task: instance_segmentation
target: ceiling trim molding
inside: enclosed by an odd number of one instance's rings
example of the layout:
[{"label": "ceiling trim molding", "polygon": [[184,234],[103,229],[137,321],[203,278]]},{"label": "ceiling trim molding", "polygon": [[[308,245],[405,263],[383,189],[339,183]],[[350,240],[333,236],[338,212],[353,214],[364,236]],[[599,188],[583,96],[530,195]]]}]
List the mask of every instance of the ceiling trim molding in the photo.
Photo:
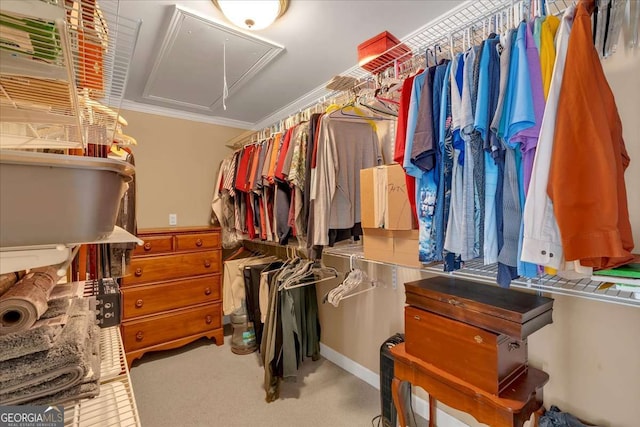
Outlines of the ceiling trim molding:
[{"label": "ceiling trim molding", "polygon": [[244,129],[252,129],[254,124],[249,122],[225,118],[217,116],[210,116],[202,114],[187,112],[168,108],[154,105],[145,104],[129,100],[123,99],[120,108],[122,109],[145,113],[180,119],[229,127]]},{"label": "ceiling trim molding", "polygon": [[315,104],[324,96],[329,96],[334,93],[333,91],[326,89],[327,81],[326,83],[316,88],[281,108],[275,112],[253,124],[253,130],[261,130],[272,125],[277,122],[291,115]]}]

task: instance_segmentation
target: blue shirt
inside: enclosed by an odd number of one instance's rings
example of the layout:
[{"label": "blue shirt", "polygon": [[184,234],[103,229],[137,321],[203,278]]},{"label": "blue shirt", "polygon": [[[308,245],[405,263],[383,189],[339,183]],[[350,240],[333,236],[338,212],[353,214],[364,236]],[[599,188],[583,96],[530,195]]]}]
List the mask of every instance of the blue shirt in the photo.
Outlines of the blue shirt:
[{"label": "blue shirt", "polygon": [[425,71],[414,78],[407,121],[407,126],[405,150],[405,154],[403,164],[406,174],[413,176],[419,179],[422,175],[423,171],[411,162],[411,156],[416,126],[421,94],[424,86],[426,74],[429,72],[427,68]]},{"label": "blue shirt", "polygon": [[499,92],[500,66],[500,59],[497,49],[499,38],[493,38],[486,41],[484,45],[480,63],[477,104],[474,127],[480,132],[484,141],[485,201],[484,236],[483,254],[485,264],[491,264],[497,262],[499,249],[498,244],[498,220],[496,206],[496,198],[499,180],[499,169],[491,149],[497,144],[490,142],[496,139],[496,135],[490,128],[490,123],[497,107]]},{"label": "blue shirt", "polygon": [[502,117],[505,119],[504,138],[505,142],[511,144],[514,136],[519,132],[535,125],[535,113],[531,88],[531,82],[528,64],[526,46],[526,36],[527,24],[523,21],[518,28],[515,43],[513,47],[507,87],[507,97],[505,106],[506,110]]}]

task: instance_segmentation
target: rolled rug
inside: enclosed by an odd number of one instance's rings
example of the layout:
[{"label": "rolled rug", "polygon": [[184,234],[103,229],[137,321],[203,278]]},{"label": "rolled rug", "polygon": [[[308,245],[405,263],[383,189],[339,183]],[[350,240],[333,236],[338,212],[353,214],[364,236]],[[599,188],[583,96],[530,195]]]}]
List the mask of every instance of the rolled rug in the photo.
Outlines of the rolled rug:
[{"label": "rolled rug", "polygon": [[92,336],[95,325],[95,314],[89,310],[89,302],[85,300],[78,300],[83,306],[83,310],[70,318],[68,322],[63,328],[62,332],[51,349],[31,354],[18,358],[0,362],[0,405],[18,405],[60,392],[78,384],[85,378],[91,367],[91,358],[86,356],[93,352],[93,339],[86,339]]},{"label": "rolled rug", "polygon": [[11,334],[0,335],[0,362],[24,356],[30,354],[50,349],[55,343],[62,331],[64,326],[68,321],[70,316],[72,316],[82,309],[82,304],[78,303],[72,304],[70,299],[63,298],[49,301],[49,308],[33,326],[33,327],[25,331],[10,333]]},{"label": "rolled rug", "polygon": [[14,286],[24,275],[24,271],[19,271],[21,272],[8,273],[0,275],[0,296],[7,292],[10,288]]},{"label": "rolled rug", "polygon": [[0,297],[0,335],[16,332],[24,331],[32,327],[37,320],[45,313],[48,308],[48,302],[50,293],[55,286],[58,280],[57,267],[53,266],[38,268],[32,270]]}]

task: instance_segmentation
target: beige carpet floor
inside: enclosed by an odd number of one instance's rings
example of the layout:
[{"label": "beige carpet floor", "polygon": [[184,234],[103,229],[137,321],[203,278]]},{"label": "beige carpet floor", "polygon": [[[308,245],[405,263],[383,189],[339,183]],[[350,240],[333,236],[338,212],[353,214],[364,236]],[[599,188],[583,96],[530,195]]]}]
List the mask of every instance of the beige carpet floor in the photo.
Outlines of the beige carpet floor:
[{"label": "beige carpet floor", "polygon": [[305,360],[295,383],[281,383],[279,400],[266,404],[263,383],[264,369],[258,364],[257,353],[241,356],[233,354],[229,342],[231,336],[225,336],[225,346],[218,347],[211,341],[202,339],[180,349],[148,354],[133,364],[131,376],[142,427],[177,427],[200,426],[231,427],[292,427],[296,426],[331,427],[368,427],[372,425],[371,419],[380,413],[379,393],[376,389],[325,359],[317,361]]}]

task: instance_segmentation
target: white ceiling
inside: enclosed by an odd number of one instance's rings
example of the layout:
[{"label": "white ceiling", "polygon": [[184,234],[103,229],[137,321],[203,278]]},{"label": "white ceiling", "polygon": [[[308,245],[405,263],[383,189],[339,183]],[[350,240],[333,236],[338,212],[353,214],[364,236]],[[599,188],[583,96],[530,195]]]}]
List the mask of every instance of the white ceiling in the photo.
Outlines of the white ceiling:
[{"label": "white ceiling", "polygon": [[[120,0],[120,16],[143,20],[138,41],[131,67],[123,107],[132,109],[171,112],[183,117],[190,116],[211,122],[253,129],[273,114],[357,63],[357,45],[383,31],[388,31],[400,39],[461,3],[461,0],[395,1],[333,0],[292,0],[287,13],[267,29],[248,33],[284,47],[283,51],[259,71],[232,90],[225,111],[219,101],[223,84],[219,69],[222,59],[221,51],[213,39],[211,49],[206,49],[207,39],[194,43],[193,49],[197,54],[184,52],[183,43],[169,56],[165,55],[161,60],[166,65],[174,61],[174,66],[167,74],[175,77],[162,76],[162,85],[175,84],[174,88],[163,88],[158,84],[158,76],[152,73],[176,6],[205,19],[228,25],[223,16],[210,0],[168,1]],[[186,99],[196,99],[203,105],[212,100],[210,108],[190,106],[188,102],[171,102],[170,98],[179,101]],[[162,96],[144,96],[148,81]],[[229,47],[227,54],[228,66],[233,63],[233,47]],[[244,57],[236,59],[243,63],[247,62]],[[185,96],[177,95],[184,90]],[[203,100],[202,94],[209,94]]]}]

